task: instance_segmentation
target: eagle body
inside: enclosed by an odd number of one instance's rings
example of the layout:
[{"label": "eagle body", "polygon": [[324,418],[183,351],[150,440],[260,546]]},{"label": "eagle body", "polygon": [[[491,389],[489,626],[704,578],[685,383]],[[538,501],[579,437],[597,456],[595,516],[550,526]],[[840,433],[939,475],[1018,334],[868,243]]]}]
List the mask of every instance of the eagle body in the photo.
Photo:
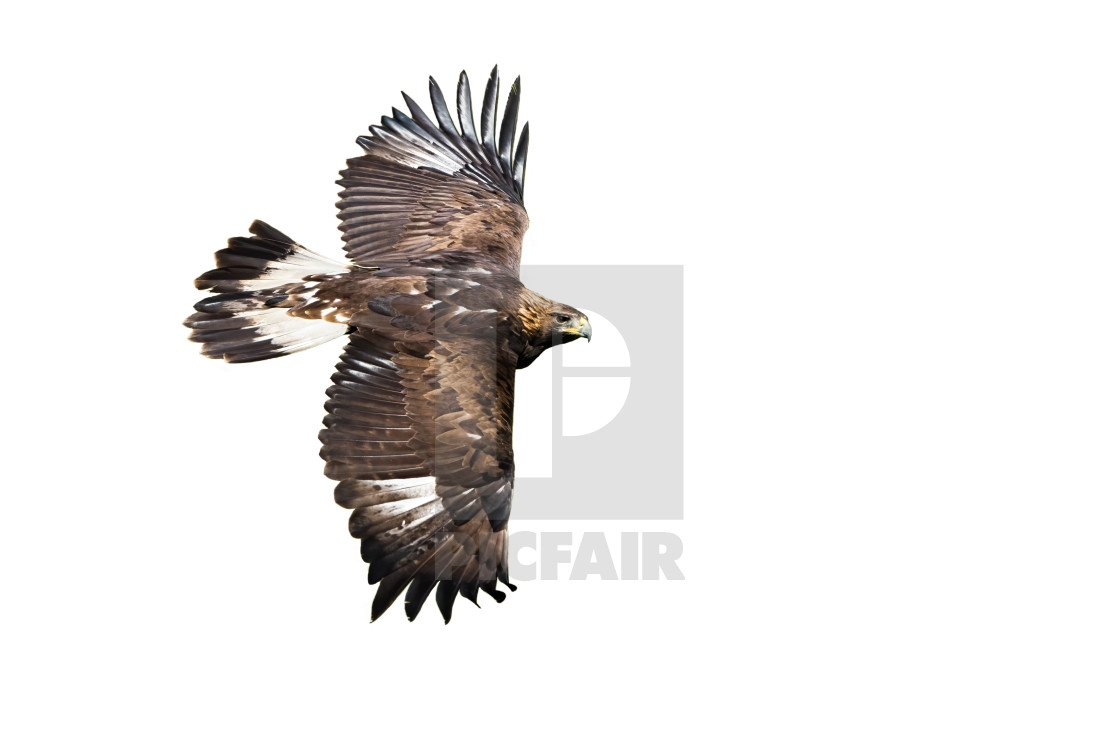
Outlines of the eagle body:
[{"label": "eagle body", "polygon": [[211,292],[186,322],[206,356],[244,363],[286,355],[344,335],[350,336],[328,390],[321,451],[327,476],[336,481],[335,502],[352,510],[349,527],[369,565],[368,582],[377,586],[371,617],[375,620],[404,592],[407,618],[414,619],[432,592],[446,622],[457,595],[476,602],[479,589],[502,602],[498,581],[508,586],[508,531],[514,480],[512,440],[515,374],[551,346],[592,336],[587,317],[573,307],[547,299],[519,282],[521,242],[529,223],[522,199],[528,140],[528,125],[513,147],[521,84],[514,83],[498,131],[497,68],[491,73],[476,131],[467,74],[461,74],[456,99],[458,126],[434,80],[429,81],[435,123],[406,95],[410,116],[396,110],[358,140],[366,154],[350,160],[342,173],[339,211],[349,264],[315,254],[262,221],[253,222],[249,237],[234,237],[216,254],[217,268],[198,277],[196,287]]}]

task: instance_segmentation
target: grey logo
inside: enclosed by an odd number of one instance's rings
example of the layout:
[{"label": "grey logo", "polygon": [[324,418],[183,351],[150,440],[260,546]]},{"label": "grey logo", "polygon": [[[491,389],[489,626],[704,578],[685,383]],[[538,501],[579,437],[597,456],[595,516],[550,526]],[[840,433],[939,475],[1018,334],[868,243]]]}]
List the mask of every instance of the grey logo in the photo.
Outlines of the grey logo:
[{"label": "grey logo", "polygon": [[570,532],[543,532],[539,534],[522,531],[510,534],[509,566],[511,578],[516,581],[561,579],[561,567],[567,568],[566,580],[587,580],[593,576],[601,580],[681,580],[685,578],[677,563],[683,553],[683,543],[678,535],[668,532],[624,532],[617,536],[602,532],[588,532],[575,536]]},{"label": "grey logo", "polygon": [[[683,266],[591,266],[522,266],[522,282],[549,297],[559,297],[589,313],[595,339],[589,344],[581,341],[554,349],[550,357],[519,373],[515,435],[517,518],[535,519],[683,519]],[[524,415],[529,402],[547,402],[551,409]]]}]

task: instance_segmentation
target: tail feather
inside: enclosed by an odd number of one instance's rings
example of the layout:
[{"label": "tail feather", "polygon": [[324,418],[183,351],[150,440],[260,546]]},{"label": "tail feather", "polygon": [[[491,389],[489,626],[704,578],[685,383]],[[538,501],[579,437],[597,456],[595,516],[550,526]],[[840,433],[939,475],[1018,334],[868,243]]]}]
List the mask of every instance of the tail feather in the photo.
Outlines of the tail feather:
[{"label": "tail feather", "polygon": [[285,307],[293,306],[291,295],[298,292],[307,276],[347,272],[345,265],[312,252],[262,221],[254,221],[249,230],[253,237],[230,238],[227,248],[216,252],[217,268],[204,273],[195,282],[196,288],[216,294],[197,302],[194,313],[183,323],[193,330],[189,339],[203,344],[202,355],[235,363],[270,359],[306,349],[347,334],[347,325],[318,319],[292,316]]}]

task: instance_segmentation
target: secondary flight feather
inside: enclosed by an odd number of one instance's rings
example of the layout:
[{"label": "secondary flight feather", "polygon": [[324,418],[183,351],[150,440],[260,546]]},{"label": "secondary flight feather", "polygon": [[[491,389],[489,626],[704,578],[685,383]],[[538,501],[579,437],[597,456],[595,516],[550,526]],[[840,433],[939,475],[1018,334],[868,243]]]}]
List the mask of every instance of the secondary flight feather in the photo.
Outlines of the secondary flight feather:
[{"label": "secondary flight feather", "polygon": [[465,71],[458,80],[455,117],[434,78],[428,85],[435,122],[405,93],[406,114],[395,108],[358,141],[365,154],[349,160],[341,173],[339,214],[349,264],[318,255],[260,220],[216,254],[217,267],[196,279],[196,288],[210,291],[185,323],[206,356],[240,364],[286,355],[344,335],[350,336],[329,388],[321,440],[327,476],[338,481],[334,500],[351,511],[350,534],[360,540],[370,584],[377,584],[370,615],[375,621],[403,594],[407,618],[414,619],[431,594],[446,622],[458,595],[477,603],[479,590],[502,602],[498,581],[511,589],[508,566],[508,528],[514,484],[512,437],[515,374],[551,346],[592,336],[586,314],[527,289],[519,280],[522,240],[529,223],[523,200],[529,133],[527,123],[515,141],[521,80],[514,82],[498,126],[498,75],[496,66],[488,79],[476,131],[470,85]]}]

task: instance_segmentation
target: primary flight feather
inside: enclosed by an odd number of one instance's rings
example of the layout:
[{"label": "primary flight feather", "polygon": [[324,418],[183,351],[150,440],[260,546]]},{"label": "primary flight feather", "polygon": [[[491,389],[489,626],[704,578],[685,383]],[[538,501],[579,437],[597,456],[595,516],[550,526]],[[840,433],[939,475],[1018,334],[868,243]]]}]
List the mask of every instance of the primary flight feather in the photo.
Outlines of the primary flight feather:
[{"label": "primary flight feather", "polygon": [[551,346],[592,336],[586,314],[529,290],[519,281],[521,242],[529,223],[523,200],[529,130],[526,123],[514,145],[521,81],[514,82],[499,127],[497,117],[498,75],[495,67],[488,80],[476,132],[469,81],[464,71],[458,82],[455,117],[435,80],[428,85],[435,122],[406,94],[407,115],[396,109],[357,141],[366,154],[349,160],[341,173],[339,214],[349,265],[315,254],[260,220],[250,226],[251,237],[233,238],[216,255],[217,267],[196,279],[197,288],[211,291],[185,323],[205,355],[237,363],[283,356],[346,334],[350,337],[329,387],[321,450],[339,504],[352,510],[349,526],[369,567],[368,582],[377,585],[370,616],[375,620],[404,592],[406,616],[413,620],[432,592],[446,622],[457,594],[476,602],[479,589],[502,602],[498,581],[513,589],[508,572],[508,528],[514,481],[512,434],[515,374]]}]

